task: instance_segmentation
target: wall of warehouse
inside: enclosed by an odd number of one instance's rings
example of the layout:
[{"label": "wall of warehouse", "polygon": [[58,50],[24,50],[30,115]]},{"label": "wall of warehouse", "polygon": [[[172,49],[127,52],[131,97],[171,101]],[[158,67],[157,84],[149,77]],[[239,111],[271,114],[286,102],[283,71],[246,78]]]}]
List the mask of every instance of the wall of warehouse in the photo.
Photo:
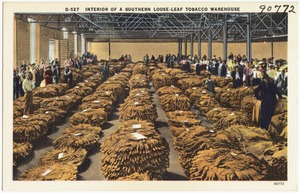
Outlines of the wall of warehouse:
[{"label": "wall of warehouse", "polygon": [[15,36],[16,34],[15,43],[16,44],[15,49],[16,54],[15,57],[14,66],[15,68],[17,63],[19,67],[22,63],[24,59],[25,60],[28,62],[30,59],[30,29],[29,25],[19,20],[15,20],[16,31]]},{"label": "wall of warehouse", "polygon": [[[143,56],[147,53],[150,57],[152,54],[156,57],[160,54],[164,56],[169,53],[174,54],[172,53],[178,54],[178,43],[174,42],[136,42],[130,41],[128,42],[111,42],[111,58],[115,59],[119,57],[124,54],[130,54],[133,61],[138,61],[143,59]],[[97,55],[98,59],[102,59],[109,60],[109,42],[88,42],[87,50]],[[260,59],[265,58],[271,57],[271,47],[272,49],[271,42],[252,42],[252,57]],[[287,59],[287,42],[273,42],[273,54],[275,58]],[[246,43],[228,43],[228,54],[233,51],[233,54],[237,54],[246,55]],[[223,57],[223,43],[219,42],[214,42],[212,45],[212,55],[216,55],[216,57]],[[208,42],[201,42],[201,55],[208,54]],[[198,54],[198,43],[194,42],[193,48],[194,54]],[[187,53],[190,54],[190,44],[188,41],[187,48]],[[184,53],[184,44],[182,44],[183,55]]]},{"label": "wall of warehouse", "polygon": [[[63,32],[59,30],[50,29],[36,24],[35,37],[35,62],[37,63],[43,59],[47,65],[49,58],[49,40],[54,40],[55,42],[54,54],[55,58],[59,58],[60,52],[63,49],[66,49],[68,56],[74,56],[74,34],[70,32],[68,34],[68,46],[64,48],[59,47],[59,41],[63,39]],[[30,24],[26,23],[21,20],[15,19],[14,23],[15,25],[15,37],[14,41],[15,47],[14,62],[14,68],[19,67],[22,63],[25,59],[27,63],[30,62]],[[80,33],[77,36],[77,54],[81,54],[81,42]]]}]

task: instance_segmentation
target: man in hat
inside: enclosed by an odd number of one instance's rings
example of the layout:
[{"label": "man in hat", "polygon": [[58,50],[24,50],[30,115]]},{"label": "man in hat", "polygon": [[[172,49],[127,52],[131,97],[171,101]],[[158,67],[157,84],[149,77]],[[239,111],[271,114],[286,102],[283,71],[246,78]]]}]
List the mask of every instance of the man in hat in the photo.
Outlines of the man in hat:
[{"label": "man in hat", "polygon": [[205,82],[205,84],[207,88],[208,91],[214,94],[215,94],[214,86],[214,82],[211,78],[211,74],[208,74],[207,79]]},{"label": "man in hat", "polygon": [[32,64],[32,69],[31,71],[33,75],[33,80],[35,83],[35,87],[39,87],[40,85],[41,79],[38,67],[39,66],[35,63]]},{"label": "man in hat", "polygon": [[243,70],[243,81],[244,81],[246,86],[251,86],[251,82],[250,80],[253,75],[253,72],[249,65],[249,64],[246,60],[245,62],[245,66]]},{"label": "man in hat", "polygon": [[261,113],[260,111],[261,117],[261,121],[260,125],[262,129],[268,130],[276,103],[277,103],[277,99],[276,96],[278,96],[280,100],[282,97],[279,91],[276,86],[271,79],[267,74],[263,74],[263,80],[257,89],[253,90],[255,95],[258,100],[261,100]]},{"label": "man in hat", "polygon": [[273,65],[270,65],[269,68],[266,73],[267,73],[270,78],[275,79],[276,74],[276,70],[275,70]]},{"label": "man in hat", "polygon": [[52,84],[53,80],[52,81],[53,76],[52,72],[51,67],[52,66],[48,65],[47,64],[46,69],[44,73],[45,85],[46,87],[48,84]]},{"label": "man in hat", "polygon": [[25,69],[24,65],[20,68],[19,77],[20,77],[19,84],[19,92],[21,97],[25,96],[24,95],[24,93],[23,86],[22,86],[24,79],[25,81],[26,75],[26,67]]},{"label": "man in hat", "polygon": [[288,78],[286,74],[286,70],[284,69],[283,69],[276,79],[276,81],[275,82],[277,87],[279,91],[282,95],[287,95],[287,84]]},{"label": "man in hat", "polygon": [[19,74],[18,74],[16,69],[14,69],[13,72],[13,99],[17,99],[19,96],[19,86],[20,78]]},{"label": "man in hat", "polygon": [[65,66],[64,77],[65,82],[69,85],[69,88],[73,87],[72,86],[72,71],[69,66]]},{"label": "man in hat", "polygon": [[243,85],[243,79],[242,81],[243,75],[243,74],[237,65],[236,67],[235,65],[235,71],[232,71],[231,75],[233,80],[233,88],[237,88]]},{"label": "man in hat", "polygon": [[27,67],[26,60],[23,60],[22,65],[21,63],[20,69],[25,69],[26,71]]},{"label": "man in hat", "polygon": [[101,69],[102,71],[102,80],[105,81],[106,81],[109,76],[109,67],[108,62],[104,62],[104,63]]},{"label": "man in hat", "polygon": [[59,72],[59,68],[56,62],[55,64],[54,62],[53,67],[53,73],[52,71],[53,75],[53,80],[54,84],[58,84],[59,82],[60,73]]},{"label": "man in hat", "polygon": [[23,82],[22,86],[25,93],[25,105],[24,109],[23,116],[28,118],[28,115],[32,113],[33,95],[33,91],[35,88],[35,82],[33,81],[32,80],[33,77],[31,72],[28,72],[27,75],[26,79]]},{"label": "man in hat", "polygon": [[251,85],[254,86],[259,85],[261,81],[262,77],[262,74],[260,70],[259,72],[259,68],[258,65],[255,65],[253,69],[252,70],[252,74],[253,74],[251,78]]}]

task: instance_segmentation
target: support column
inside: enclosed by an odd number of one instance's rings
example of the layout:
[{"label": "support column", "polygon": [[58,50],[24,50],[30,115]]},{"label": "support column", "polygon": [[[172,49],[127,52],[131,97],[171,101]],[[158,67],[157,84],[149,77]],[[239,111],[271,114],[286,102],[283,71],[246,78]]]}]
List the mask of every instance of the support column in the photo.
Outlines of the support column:
[{"label": "support column", "polygon": [[109,38],[109,48],[108,53],[109,51],[109,56],[108,60],[111,61],[111,40]]},{"label": "support column", "polygon": [[184,39],[184,54],[186,58],[187,55],[187,36],[185,36]]},{"label": "support column", "polygon": [[77,34],[78,33],[74,32],[74,55],[77,55],[77,49],[78,51],[77,46]]},{"label": "support column", "polygon": [[85,44],[85,38],[84,34],[81,34],[81,53],[84,54],[85,52],[85,46],[86,42]]},{"label": "support column", "polygon": [[212,40],[211,25],[211,15],[209,18],[208,34],[208,59],[212,59]]},{"label": "support column", "polygon": [[[30,23],[30,61],[31,65],[33,63],[35,63],[36,55],[35,56],[36,42],[36,24],[34,23]],[[47,60],[46,62],[48,62]]]},{"label": "support column", "polygon": [[182,38],[179,38],[178,41],[178,54],[181,59],[182,53]]},{"label": "support column", "polygon": [[199,32],[198,35],[198,58],[201,59],[201,32]]},{"label": "support column", "polygon": [[227,14],[224,14],[223,33],[223,60],[227,60],[227,48],[228,50],[227,45],[227,41],[228,37],[227,33],[228,29],[227,20]]},{"label": "support column", "polygon": [[274,57],[274,46],[273,48],[274,44],[273,46],[273,39],[271,42],[271,56]]},{"label": "support column", "polygon": [[193,34],[191,34],[191,38],[190,43],[191,43],[190,48],[190,54],[192,58],[194,56],[193,47]]},{"label": "support column", "polygon": [[247,46],[246,44],[247,48],[246,46],[247,54],[247,60],[250,61],[251,61],[252,54],[252,50],[251,45],[252,44],[251,39],[251,13],[248,13],[247,22]]}]

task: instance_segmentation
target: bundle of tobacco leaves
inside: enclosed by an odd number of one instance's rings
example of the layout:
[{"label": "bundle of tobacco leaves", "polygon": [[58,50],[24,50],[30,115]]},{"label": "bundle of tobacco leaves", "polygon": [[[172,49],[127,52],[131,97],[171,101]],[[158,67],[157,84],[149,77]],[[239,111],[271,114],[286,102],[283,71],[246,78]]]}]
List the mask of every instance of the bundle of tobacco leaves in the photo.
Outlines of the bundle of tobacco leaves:
[{"label": "bundle of tobacco leaves", "polygon": [[73,126],[81,124],[89,124],[93,126],[102,126],[107,120],[107,114],[103,108],[99,108],[97,109],[86,109],[80,112],[78,112],[71,116],[70,121],[70,125]]},{"label": "bundle of tobacco leaves", "polygon": [[192,162],[192,166],[190,170],[191,175],[190,178],[192,180],[206,180],[213,181],[211,180],[227,181],[238,180],[247,181],[251,180],[255,181],[259,180],[263,180],[266,175],[267,167],[266,165],[262,163],[255,157],[250,154],[246,154],[241,151],[224,148],[220,148],[216,149],[210,149],[198,152],[196,156],[194,157]]},{"label": "bundle of tobacco leaves", "polygon": [[14,165],[18,165],[18,163],[19,163],[32,152],[32,148],[33,148],[32,144],[28,142],[19,143],[13,142],[13,163]]},{"label": "bundle of tobacco leaves", "polygon": [[164,174],[169,166],[169,148],[167,142],[162,138],[160,134],[153,129],[141,128],[136,129],[128,128],[130,130],[122,129],[118,130],[114,132],[108,137],[105,140],[101,145],[100,153],[101,164],[101,168],[102,172],[106,179],[111,180],[116,180],[122,177],[130,175],[136,172],[141,173],[148,173],[150,180],[161,180]]},{"label": "bundle of tobacco leaves", "polygon": [[48,152],[41,157],[39,161],[39,165],[51,165],[56,163],[60,163],[68,165],[72,165],[81,166],[84,161],[87,154],[87,152],[85,149],[81,148],[75,149],[68,147],[63,147],[65,148],[55,149],[53,150]]},{"label": "bundle of tobacco leaves", "polygon": [[77,179],[77,175],[78,171],[77,170],[77,166],[72,164],[58,163],[54,163],[50,165],[49,164],[45,165],[37,166],[21,174],[19,180],[24,181],[70,181],[74,181]]}]

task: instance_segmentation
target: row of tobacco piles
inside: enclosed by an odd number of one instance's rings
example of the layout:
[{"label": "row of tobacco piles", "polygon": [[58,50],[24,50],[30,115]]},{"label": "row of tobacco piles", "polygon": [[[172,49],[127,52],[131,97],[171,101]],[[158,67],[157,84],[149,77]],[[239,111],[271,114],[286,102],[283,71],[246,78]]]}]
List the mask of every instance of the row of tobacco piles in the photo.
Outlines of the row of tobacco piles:
[{"label": "row of tobacco piles", "polygon": [[[83,164],[85,159],[89,154],[93,147],[98,144],[103,125],[107,120],[107,116],[111,114],[118,100],[123,94],[130,75],[127,71],[121,70],[127,65],[124,63],[110,63],[110,78],[103,82],[101,74],[97,65],[86,65],[81,72],[73,69],[74,84],[70,89],[66,83],[60,83],[56,85],[48,85],[43,88],[37,88],[34,92],[34,113],[26,119],[22,118],[20,110],[24,103],[22,98],[14,102],[14,120],[13,137],[14,141],[13,150],[13,154],[14,164],[16,167],[33,151],[34,147],[39,145],[37,141],[48,135],[52,128],[64,122],[67,116],[70,116],[70,126],[63,129],[63,134],[54,140],[50,151],[41,157],[36,166],[21,174],[19,180],[76,180],[79,167]],[[71,112],[75,110],[77,111],[72,116]]]},{"label": "row of tobacco piles", "polygon": [[[95,66],[89,66],[83,71],[78,72],[78,82],[69,90],[65,84],[52,85],[35,91],[35,113],[27,119],[20,118],[23,100],[16,101],[14,105],[14,161],[17,165],[20,160],[30,152],[35,141],[45,135],[52,125],[56,125],[67,116],[69,112],[79,106],[80,111],[70,117],[70,128],[66,128],[63,135],[53,141],[53,150],[42,158],[39,165],[21,175],[21,180],[75,180],[78,168],[83,162],[90,149],[97,144],[102,125],[112,111],[120,96],[124,94],[126,89],[130,90],[129,94],[125,101],[120,107],[119,128],[106,138],[100,146],[101,171],[107,180],[161,180],[169,165],[169,148],[167,142],[161,136],[154,125],[157,113],[149,91],[149,85],[153,84],[161,105],[167,116],[169,127],[173,135],[175,147],[179,154],[181,164],[188,178],[192,180],[285,180],[287,176],[287,101],[280,101],[276,108],[268,131],[259,128],[252,119],[253,107],[256,103],[252,87],[242,87],[234,90],[230,79],[212,76],[216,93],[212,94],[206,90],[205,82],[208,73],[203,71],[200,76],[177,69],[169,69],[162,63],[156,64],[151,62],[147,67],[139,62],[135,64],[114,64],[110,73],[122,71],[101,84],[102,79]],[[214,126],[208,128],[201,121],[203,116]]]},{"label": "row of tobacco piles", "polygon": [[[171,69],[167,68],[162,64],[158,64],[159,69],[152,71],[150,77],[158,95],[160,103],[166,114],[171,131],[173,135],[175,148],[178,152],[180,157],[180,162],[184,170],[187,177],[191,180],[287,180],[287,101],[279,101],[276,107],[270,126],[269,131],[264,130],[258,127],[256,122],[252,120],[253,107],[257,102],[254,96],[254,87],[243,87],[236,89],[232,88],[231,79],[216,77],[212,77],[216,87],[215,89],[216,93],[213,94],[206,90],[205,82],[207,78],[207,72],[202,72],[201,76],[197,76],[193,73],[186,73],[178,69]],[[212,127],[202,126],[200,116],[206,117],[208,121],[212,123]]]},{"label": "row of tobacco piles", "polygon": [[147,76],[148,72],[148,68],[139,63],[131,66],[132,75],[129,81],[130,92],[124,103],[120,107],[119,128],[106,138],[101,145],[100,153],[101,165],[101,170],[106,179],[111,180],[162,180],[164,174],[169,166],[169,146],[165,140],[156,129],[154,125],[154,122],[157,117],[156,107],[152,102],[151,96],[149,92],[149,81]]}]

